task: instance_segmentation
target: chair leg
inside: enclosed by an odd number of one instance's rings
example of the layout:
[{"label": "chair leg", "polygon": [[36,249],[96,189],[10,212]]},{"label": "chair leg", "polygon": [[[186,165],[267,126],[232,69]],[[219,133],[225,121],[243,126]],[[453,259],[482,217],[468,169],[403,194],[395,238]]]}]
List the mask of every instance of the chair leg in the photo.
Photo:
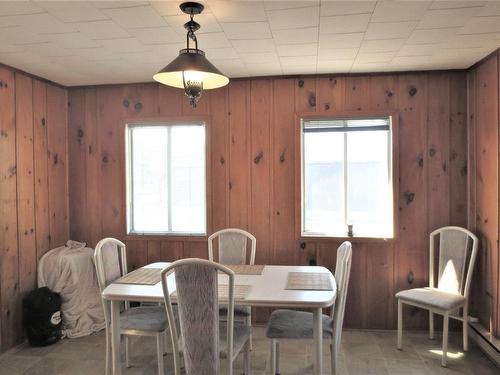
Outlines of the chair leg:
[{"label": "chair leg", "polygon": [[162,332],[157,333],[157,348],[158,368],[158,374],[160,375],[164,375],[164,361],[163,356],[164,350],[163,346],[164,342],[164,336]]},{"label": "chair leg", "polygon": [[274,375],[276,374],[276,349],[277,341],[276,339],[272,339],[271,342],[271,374]]},{"label": "chair leg", "polygon": [[468,351],[468,309],[467,302],[463,309],[463,349],[464,351]]},{"label": "chair leg", "polygon": [[168,337],[167,328],[163,333],[163,337],[164,341],[163,342],[163,355],[165,356],[167,353],[168,341]]},{"label": "chair leg", "polygon": [[111,366],[111,348],[110,327],[111,326],[107,325],[105,335],[106,333],[106,356],[105,371],[105,375],[109,375],[110,374]]},{"label": "chair leg", "polygon": [[442,352],[442,363],[441,363],[443,367],[446,367],[447,363],[447,358],[448,338],[449,318],[449,314],[445,313],[443,317],[443,331]]},{"label": "chair leg", "polygon": [[398,299],[398,318],[397,344],[397,348],[400,350],[402,350],[402,336],[403,312],[402,300]]},{"label": "chair leg", "polygon": [[246,323],[248,327],[249,325],[250,331],[250,335],[249,340],[250,350],[253,350],[252,332],[252,315],[250,310],[250,314],[247,318],[246,316]]},{"label": "chair leg", "polygon": [[244,374],[246,375],[250,375],[250,338],[245,345],[244,358]]},{"label": "chair leg", "polygon": [[280,374],[280,345],[278,340],[276,343],[276,374]]},{"label": "chair leg", "polygon": [[334,375],[337,373],[338,354],[338,351],[336,345],[332,343],[330,346],[331,352],[331,374]]},{"label": "chair leg", "polygon": [[130,362],[129,345],[129,337],[125,336],[125,350],[126,366],[127,368],[131,367]]},{"label": "chair leg", "polygon": [[434,339],[434,315],[432,311],[429,311],[429,337],[430,339]]}]

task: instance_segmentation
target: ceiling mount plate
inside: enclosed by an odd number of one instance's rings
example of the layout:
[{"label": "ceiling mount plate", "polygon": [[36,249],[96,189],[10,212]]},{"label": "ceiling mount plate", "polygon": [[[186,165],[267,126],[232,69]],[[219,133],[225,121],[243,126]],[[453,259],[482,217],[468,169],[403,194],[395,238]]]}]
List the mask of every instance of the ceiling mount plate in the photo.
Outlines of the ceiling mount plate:
[{"label": "ceiling mount plate", "polygon": [[202,4],[194,2],[185,2],[179,5],[180,9],[185,13],[191,15],[195,15],[199,14],[204,10],[204,6]]}]

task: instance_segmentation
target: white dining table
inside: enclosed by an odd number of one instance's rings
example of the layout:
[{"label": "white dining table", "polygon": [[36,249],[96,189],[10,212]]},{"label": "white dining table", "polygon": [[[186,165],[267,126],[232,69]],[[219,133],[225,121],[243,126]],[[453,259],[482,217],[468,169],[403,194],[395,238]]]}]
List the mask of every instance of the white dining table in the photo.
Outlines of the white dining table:
[{"label": "white dining table", "polygon": [[[236,274],[234,284],[251,286],[250,290],[244,299],[235,299],[236,305],[242,305],[266,307],[293,308],[313,309],[313,323],[315,350],[315,358],[314,369],[316,374],[323,374],[322,356],[323,350],[322,323],[322,309],[333,305],[335,301],[337,290],[335,279],[330,271],[326,268],[318,266],[282,266],[266,265],[260,275]],[[111,309],[111,323],[112,369],[114,375],[121,375],[120,346],[120,333],[119,318],[121,302],[126,301],[133,301],[163,303],[164,299],[161,282],[154,285],[147,285],[112,283],[105,288],[102,294],[104,299],[110,301]],[[289,272],[304,272],[327,273],[331,281],[332,290],[290,290],[286,289],[287,280]],[[172,274],[167,277],[168,288],[172,294],[175,290],[175,276]],[[158,262],[144,267],[165,269],[170,263],[164,262]],[[219,284],[223,285],[228,283],[227,275],[219,274],[218,279]],[[175,302],[175,295],[171,295],[172,301]]]}]

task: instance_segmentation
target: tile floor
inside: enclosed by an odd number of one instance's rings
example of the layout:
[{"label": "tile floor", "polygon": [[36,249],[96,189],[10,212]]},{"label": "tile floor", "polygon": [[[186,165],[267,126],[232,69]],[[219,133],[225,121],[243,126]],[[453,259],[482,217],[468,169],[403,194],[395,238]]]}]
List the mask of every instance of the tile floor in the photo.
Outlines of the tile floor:
[{"label": "tile floor", "polygon": [[[500,374],[500,370],[472,343],[469,351],[464,354],[461,350],[460,334],[451,334],[450,339],[450,355],[448,368],[441,368],[440,363],[440,340],[428,340],[426,333],[406,333],[404,337],[404,351],[398,351],[395,347],[396,332],[345,330],[343,334],[339,368],[339,373],[351,375],[378,374],[472,374],[484,375]],[[104,374],[105,342],[104,333],[100,332],[84,338],[63,340],[52,346],[41,348],[25,346],[12,350],[0,357],[0,375],[31,374],[56,375],[93,375]],[[303,341],[289,341],[281,343],[281,375],[312,373],[313,351],[312,343]],[[132,338],[132,367],[123,369],[123,375],[136,375],[157,374],[155,338]],[[254,327],[254,349],[252,353],[252,374],[269,374],[270,365],[269,342],[265,337],[264,327]],[[173,358],[168,354],[164,357],[167,374],[173,374]],[[325,344],[324,359],[325,373],[329,373],[330,361],[328,348]],[[242,355],[235,362],[235,374],[242,373]]]}]

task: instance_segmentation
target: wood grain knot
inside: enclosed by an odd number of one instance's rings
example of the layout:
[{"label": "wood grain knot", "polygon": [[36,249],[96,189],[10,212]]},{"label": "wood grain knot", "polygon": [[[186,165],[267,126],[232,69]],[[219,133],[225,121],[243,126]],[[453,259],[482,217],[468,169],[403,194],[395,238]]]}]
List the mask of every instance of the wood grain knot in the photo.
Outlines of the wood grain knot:
[{"label": "wood grain knot", "polygon": [[312,258],[309,258],[308,262],[309,266],[315,266],[317,265],[317,261],[315,257],[310,257]]},{"label": "wood grain knot", "polygon": [[324,109],[326,110],[330,110],[330,105],[329,104],[325,104]]},{"label": "wood grain knot", "polygon": [[46,122],[45,118],[42,118],[41,120],[41,124],[44,128],[46,124]]},{"label": "wood grain knot", "polygon": [[128,108],[130,106],[130,102],[126,99],[122,102],[123,107]]},{"label": "wood grain knot", "polygon": [[222,166],[225,162],[224,156],[223,158],[221,155],[220,159],[220,163]]},{"label": "wood grain knot", "polygon": [[304,85],[304,81],[303,80],[299,80],[298,83],[298,87],[302,88]]},{"label": "wood grain knot", "polygon": [[465,166],[462,167],[460,171],[461,176],[463,177],[467,176],[468,169],[466,164]]},{"label": "wood grain knot", "polygon": [[143,106],[141,102],[139,102],[135,104],[134,108],[137,113],[141,112]]},{"label": "wood grain knot", "polygon": [[417,163],[419,167],[423,167],[424,165],[424,159],[422,155],[419,155],[417,158]]},{"label": "wood grain knot", "polygon": [[414,87],[411,87],[409,91],[409,95],[413,97],[414,96],[416,95],[417,91],[418,90]]},{"label": "wood grain knot", "polygon": [[108,163],[109,160],[107,155],[104,155],[102,158],[102,162],[104,163]]},{"label": "wood grain knot", "polygon": [[414,275],[412,271],[410,271],[407,276],[408,285],[409,283],[410,285],[413,284],[414,280]]},{"label": "wood grain knot", "polygon": [[279,159],[281,163],[284,163],[285,161],[285,156],[286,148],[281,154]]},{"label": "wood grain knot", "polygon": [[230,181],[228,184],[229,190],[233,189],[232,188],[232,184]]},{"label": "wood grain knot", "polygon": [[315,107],[316,105],[316,98],[314,94],[311,94],[308,99],[308,103],[310,107]]},{"label": "wood grain knot", "polygon": [[54,165],[58,164],[58,154],[56,153],[53,158],[53,161]]},{"label": "wood grain knot", "polygon": [[306,247],[306,243],[305,242],[301,242],[299,246],[300,246],[301,249],[305,249]]},{"label": "wood grain knot", "polygon": [[4,87],[4,82],[2,81],[0,81],[0,88],[3,87]]},{"label": "wood grain knot", "polygon": [[6,138],[8,137],[8,133],[3,130],[0,130],[0,138]]},{"label": "wood grain knot", "polygon": [[82,138],[84,136],[84,132],[80,127],[78,130],[78,138]]},{"label": "wood grain knot", "polygon": [[436,151],[434,147],[431,147],[429,150],[429,155],[430,157],[434,157],[436,153]]},{"label": "wood grain knot", "polygon": [[404,195],[406,203],[408,206],[413,201],[415,197],[415,193],[411,192],[405,192]]},{"label": "wood grain knot", "polygon": [[389,98],[393,96],[393,93],[390,91],[386,91],[387,98],[388,96]]},{"label": "wood grain knot", "polygon": [[257,164],[260,162],[264,155],[262,151],[254,158],[254,163]]},{"label": "wood grain knot", "polygon": [[12,177],[16,175],[17,171],[17,167],[18,166],[14,165],[10,167],[9,167],[8,171],[9,177]]}]

